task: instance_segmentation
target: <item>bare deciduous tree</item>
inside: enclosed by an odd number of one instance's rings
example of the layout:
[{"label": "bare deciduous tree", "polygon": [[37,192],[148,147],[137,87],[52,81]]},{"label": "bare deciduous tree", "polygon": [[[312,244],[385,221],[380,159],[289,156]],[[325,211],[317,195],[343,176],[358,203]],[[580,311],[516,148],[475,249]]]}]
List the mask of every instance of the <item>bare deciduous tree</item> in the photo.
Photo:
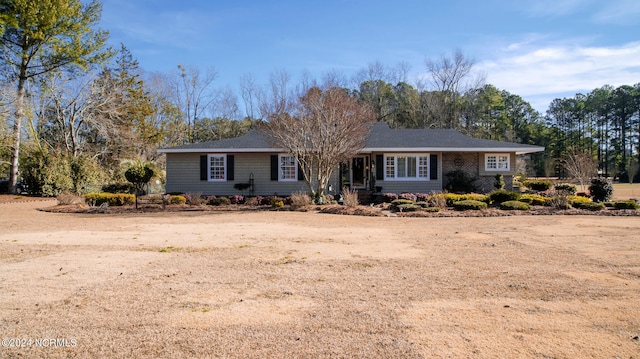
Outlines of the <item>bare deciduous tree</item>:
[{"label": "bare deciduous tree", "polygon": [[375,120],[375,116],[369,107],[360,103],[343,89],[335,87],[323,88],[313,87],[295,98],[284,102],[292,105],[288,107],[283,107],[281,100],[279,105],[271,108],[286,108],[286,111],[273,112],[269,114],[268,121],[264,125],[264,129],[275,141],[278,145],[285,149],[295,157],[302,170],[306,182],[313,197],[317,200],[323,196],[334,169],[341,163],[351,158],[363,147],[371,125]]},{"label": "bare deciduous tree", "polygon": [[190,142],[194,142],[194,130],[195,124],[209,108],[215,100],[215,93],[211,87],[217,76],[217,72],[212,68],[208,69],[204,76],[201,76],[200,70],[195,67],[186,67],[182,65],[178,65],[179,73],[173,82],[173,95],[175,104],[182,112],[188,127],[188,138]]},{"label": "bare deciduous tree", "polygon": [[483,77],[479,77],[475,78],[471,77],[474,65],[474,61],[465,56],[460,50],[456,50],[451,57],[441,56],[438,60],[426,59],[425,64],[431,78],[430,83],[432,87],[436,92],[431,97],[428,105],[431,111],[431,116],[439,122],[437,127],[446,128],[460,129],[461,125],[460,120],[460,97],[470,89],[480,87],[484,81]]},{"label": "bare deciduous tree", "polygon": [[597,172],[598,162],[592,155],[577,149],[573,149],[569,154],[563,164],[570,175],[579,181],[583,192],[585,189],[585,185]]}]

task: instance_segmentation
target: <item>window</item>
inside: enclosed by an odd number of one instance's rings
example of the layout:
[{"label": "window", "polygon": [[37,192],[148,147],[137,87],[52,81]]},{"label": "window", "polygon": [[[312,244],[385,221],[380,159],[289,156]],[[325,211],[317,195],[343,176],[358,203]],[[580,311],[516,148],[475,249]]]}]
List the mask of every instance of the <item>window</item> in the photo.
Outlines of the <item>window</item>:
[{"label": "window", "polygon": [[286,155],[279,155],[279,181],[297,181],[297,162],[294,156]]},{"label": "window", "polygon": [[221,155],[215,154],[217,155],[209,155],[209,162],[208,160],[209,168],[209,181],[226,181],[226,155]]},{"label": "window", "polygon": [[385,155],[385,180],[429,180],[429,154],[411,155],[397,154],[399,155]]},{"label": "window", "polygon": [[485,171],[510,171],[510,154],[485,154]]}]

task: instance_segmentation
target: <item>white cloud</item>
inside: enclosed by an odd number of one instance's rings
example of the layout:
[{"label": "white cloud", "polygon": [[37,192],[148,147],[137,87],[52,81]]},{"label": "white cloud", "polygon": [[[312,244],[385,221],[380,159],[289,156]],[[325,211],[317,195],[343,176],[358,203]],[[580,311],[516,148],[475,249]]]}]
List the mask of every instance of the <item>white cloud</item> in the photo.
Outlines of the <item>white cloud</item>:
[{"label": "white cloud", "polygon": [[535,98],[538,103],[533,105],[539,110],[544,110],[553,99],[558,97],[571,96],[579,92],[585,93],[604,85],[619,86],[625,84],[631,85],[640,82],[640,42],[635,42],[616,47],[552,46],[534,49],[520,49],[504,52],[502,57],[484,61],[478,64],[479,69],[488,74],[486,82],[526,98]]}]

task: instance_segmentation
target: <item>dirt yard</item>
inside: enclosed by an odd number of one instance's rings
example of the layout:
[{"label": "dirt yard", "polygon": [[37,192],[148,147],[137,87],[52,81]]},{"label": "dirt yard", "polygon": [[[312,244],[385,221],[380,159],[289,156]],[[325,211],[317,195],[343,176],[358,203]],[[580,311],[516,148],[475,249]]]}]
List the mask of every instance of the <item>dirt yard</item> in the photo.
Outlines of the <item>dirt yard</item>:
[{"label": "dirt yard", "polygon": [[55,201],[0,204],[0,358],[213,358],[640,358],[640,220],[636,217],[569,216],[523,216],[483,218],[376,218],[293,212],[195,212],[124,215],[44,213],[35,209],[55,205]]}]

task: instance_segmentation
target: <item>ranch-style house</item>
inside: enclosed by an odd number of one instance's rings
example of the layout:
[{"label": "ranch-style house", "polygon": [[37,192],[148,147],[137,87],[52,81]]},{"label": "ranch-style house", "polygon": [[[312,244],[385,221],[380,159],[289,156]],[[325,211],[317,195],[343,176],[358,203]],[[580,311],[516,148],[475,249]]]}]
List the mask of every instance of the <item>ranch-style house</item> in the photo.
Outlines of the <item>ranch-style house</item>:
[{"label": "ranch-style house", "polygon": [[[493,188],[496,174],[502,174],[507,188],[511,188],[515,170],[516,156],[543,151],[544,147],[507,142],[472,138],[452,129],[390,129],[386,123],[377,123],[372,127],[363,149],[348,162],[335,169],[329,185],[329,194],[335,194],[344,186],[363,191],[395,193],[426,193],[443,190],[447,183],[445,174],[457,170],[464,171],[471,178],[478,178],[474,183],[479,190],[488,192]],[[255,129],[240,137],[171,147],[158,150],[166,155],[166,191],[207,195],[233,195],[237,194],[269,196],[275,195],[286,196],[298,191],[308,191],[300,173],[295,159],[283,149],[277,147],[268,135]]]}]

